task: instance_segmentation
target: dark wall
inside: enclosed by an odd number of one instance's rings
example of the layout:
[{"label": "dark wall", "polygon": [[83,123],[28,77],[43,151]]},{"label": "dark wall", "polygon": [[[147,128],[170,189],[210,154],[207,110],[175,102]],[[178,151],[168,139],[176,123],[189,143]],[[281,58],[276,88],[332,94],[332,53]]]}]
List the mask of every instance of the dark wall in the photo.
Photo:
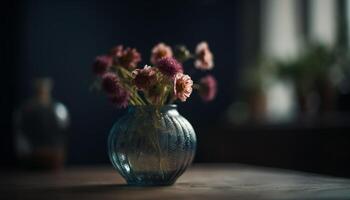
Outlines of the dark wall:
[{"label": "dark wall", "polygon": [[2,30],[0,32],[0,65],[1,69],[0,88],[0,105],[1,109],[0,116],[0,153],[1,159],[0,163],[9,164],[13,164],[14,158],[12,128],[12,118],[11,118],[14,105],[15,94],[14,93],[14,88],[16,84],[15,73],[16,71],[15,66],[17,63],[15,56],[16,48],[18,43],[16,42],[17,36],[17,28],[16,24],[18,19],[18,14],[15,2],[6,2],[3,4],[7,6],[5,6],[0,8],[0,22]]},{"label": "dark wall", "polygon": [[[240,39],[242,23],[241,16],[242,3],[233,1],[197,0],[158,1],[133,1],[61,0],[44,1],[40,0],[8,2],[4,8],[8,7],[12,9],[4,15],[11,20],[7,23],[10,29],[1,39],[8,41],[8,47],[11,51],[8,62],[3,64],[10,75],[1,81],[6,85],[5,101],[1,105],[9,110],[1,117],[10,123],[10,114],[14,108],[31,95],[30,83],[33,78],[40,76],[50,76],[55,80],[54,97],[66,104],[70,112],[72,123],[69,144],[69,163],[77,164],[107,162],[106,143],[108,132],[114,122],[124,111],[114,109],[102,95],[89,91],[89,87],[92,81],[91,64],[96,55],[105,53],[113,46],[119,44],[135,47],[143,54],[143,65],[149,62],[150,50],[154,44],[161,41],[172,45],[183,43],[193,50],[197,43],[203,40],[208,41],[215,56],[216,67],[213,72],[219,80],[219,94],[216,100],[210,104],[203,104],[196,94],[188,103],[180,105],[180,112],[192,122],[198,134],[200,140],[203,127],[199,124],[211,124],[219,120],[225,109],[231,101],[241,55],[238,53],[243,43]],[[6,133],[1,133],[5,138],[7,144],[11,138],[8,125]],[[8,144],[6,150],[11,149]]]}]

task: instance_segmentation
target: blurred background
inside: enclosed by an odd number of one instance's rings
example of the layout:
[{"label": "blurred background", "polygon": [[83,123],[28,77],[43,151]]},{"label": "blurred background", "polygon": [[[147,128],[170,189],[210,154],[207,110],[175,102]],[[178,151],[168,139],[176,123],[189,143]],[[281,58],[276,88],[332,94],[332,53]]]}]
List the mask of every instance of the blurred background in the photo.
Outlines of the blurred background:
[{"label": "blurred background", "polygon": [[[25,165],[23,155],[31,146],[44,144],[53,148],[38,150],[36,159],[45,161],[39,165],[59,166],[64,162],[66,166],[105,164],[109,163],[106,146],[108,133],[113,124],[126,110],[116,110],[103,96],[89,90],[93,79],[91,68],[96,55],[102,54],[114,46],[120,44],[137,48],[142,54],[142,64],[149,63],[150,49],[160,41],[171,45],[184,44],[193,51],[198,42],[207,41],[215,57],[215,66],[212,72],[218,80],[218,95],[212,103],[202,103],[198,95],[194,95],[185,103],[179,105],[180,113],[190,121],[197,132],[198,146],[195,162],[232,162],[285,168],[350,177],[350,52],[350,0],[249,0],[241,1],[207,0],[148,1],[66,0],[14,0],[5,0],[1,7],[1,85],[0,113],[1,127],[1,167],[20,167]],[[36,129],[30,120],[44,115],[46,126],[42,133],[35,135],[30,145],[20,137],[19,128]],[[52,98],[57,102],[52,109],[31,111],[38,105],[31,99],[37,99],[45,103]],[[60,125],[51,125],[53,114],[60,121]]]}]

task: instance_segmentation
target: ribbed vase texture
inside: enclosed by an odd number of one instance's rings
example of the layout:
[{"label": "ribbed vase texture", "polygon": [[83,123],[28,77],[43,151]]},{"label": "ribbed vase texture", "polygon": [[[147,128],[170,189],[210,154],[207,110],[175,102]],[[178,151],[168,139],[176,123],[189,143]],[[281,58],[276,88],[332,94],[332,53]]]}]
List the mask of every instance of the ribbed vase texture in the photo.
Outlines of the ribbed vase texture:
[{"label": "ribbed vase texture", "polygon": [[114,166],[130,185],[169,185],[173,184],[192,162],[195,154],[196,144],[196,137],[193,128],[189,122],[177,112],[176,105],[168,105],[163,107],[149,106],[136,106],[130,107],[126,115],[125,115],[115,123],[111,131],[108,139],[109,155],[111,161]]}]

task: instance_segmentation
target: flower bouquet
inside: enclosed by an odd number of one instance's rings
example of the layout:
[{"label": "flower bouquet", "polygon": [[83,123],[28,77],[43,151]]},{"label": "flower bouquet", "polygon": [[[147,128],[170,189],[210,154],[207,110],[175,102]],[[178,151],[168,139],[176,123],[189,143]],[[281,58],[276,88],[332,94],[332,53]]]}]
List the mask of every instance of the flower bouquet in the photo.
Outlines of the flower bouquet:
[{"label": "flower bouquet", "polygon": [[195,68],[204,72],[212,69],[214,65],[213,56],[206,42],[202,42],[197,45],[194,55],[183,45],[172,48],[164,43],[160,43],[153,47],[150,60],[151,65],[146,65],[142,68],[138,68],[141,58],[140,52],[133,48],[125,48],[121,45],[114,48],[106,55],[97,56],[93,67],[93,71],[97,77],[94,86],[105,91],[109,99],[116,107],[121,108],[129,107],[129,112],[116,122],[111,131],[108,140],[109,156],[112,163],[129,184],[136,185],[169,185],[174,183],[192,161],[194,156],[196,145],[196,136],[191,124],[179,114],[173,102],[178,101],[184,102],[189,98],[193,90],[197,91],[204,101],[210,101],[215,98],[217,85],[214,76],[207,75],[200,79],[198,83],[194,83],[190,76],[184,72],[183,63],[193,59]]},{"label": "flower bouquet", "polygon": [[197,90],[204,101],[208,101],[213,100],[216,94],[216,81],[213,76],[208,75],[201,79],[198,84],[194,84],[190,76],[185,74],[182,63],[191,59],[195,59],[194,66],[201,71],[211,70],[214,65],[213,60],[213,56],[206,42],[202,42],[197,45],[195,54],[193,56],[185,46],[177,46],[174,54],[171,48],[163,43],[159,43],[152,49],[151,62],[153,66],[146,65],[142,68],[136,68],[141,60],[141,55],[135,48],[124,48],[120,45],[112,49],[108,55],[97,56],[93,67],[93,71],[97,77],[95,84],[100,85],[107,94],[111,102],[118,107],[121,108],[131,105],[152,105],[159,106],[172,103],[177,99],[184,102],[191,94],[193,89]]}]

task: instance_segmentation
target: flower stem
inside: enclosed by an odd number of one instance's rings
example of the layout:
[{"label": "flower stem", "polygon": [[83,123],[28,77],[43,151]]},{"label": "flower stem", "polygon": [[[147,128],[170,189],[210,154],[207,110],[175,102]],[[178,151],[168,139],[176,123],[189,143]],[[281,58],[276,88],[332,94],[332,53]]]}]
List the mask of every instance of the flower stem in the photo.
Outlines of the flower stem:
[{"label": "flower stem", "polygon": [[117,73],[121,75],[119,76],[126,81],[123,81],[124,85],[123,86],[130,91],[131,95],[131,98],[133,98],[135,104],[133,105],[146,105],[146,104],[143,100],[139,95],[137,92],[130,84],[133,78],[132,74],[127,70],[121,66],[116,69],[118,69]]}]

